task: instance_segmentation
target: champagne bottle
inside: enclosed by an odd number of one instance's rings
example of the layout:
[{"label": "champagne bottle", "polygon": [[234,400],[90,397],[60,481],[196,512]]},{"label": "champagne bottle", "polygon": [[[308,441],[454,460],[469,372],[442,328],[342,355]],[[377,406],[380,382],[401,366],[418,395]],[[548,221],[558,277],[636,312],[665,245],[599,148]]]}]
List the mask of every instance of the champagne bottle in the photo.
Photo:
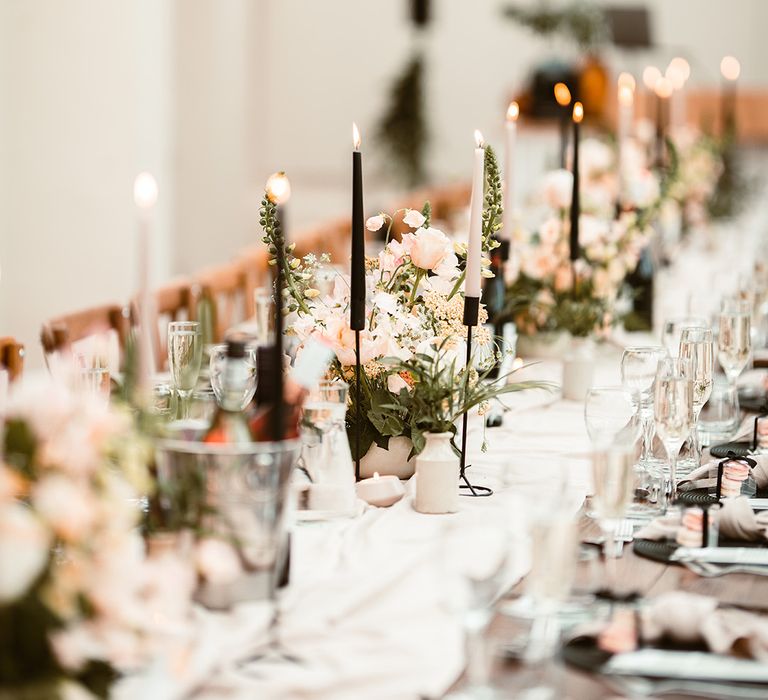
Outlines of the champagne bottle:
[{"label": "champagne bottle", "polygon": [[250,370],[245,359],[245,343],[241,341],[230,340],[227,344],[227,351],[223,376],[221,398],[212,422],[211,426],[202,440],[207,443],[249,443],[253,440],[246,416],[242,410],[242,403],[248,381],[248,374]]}]

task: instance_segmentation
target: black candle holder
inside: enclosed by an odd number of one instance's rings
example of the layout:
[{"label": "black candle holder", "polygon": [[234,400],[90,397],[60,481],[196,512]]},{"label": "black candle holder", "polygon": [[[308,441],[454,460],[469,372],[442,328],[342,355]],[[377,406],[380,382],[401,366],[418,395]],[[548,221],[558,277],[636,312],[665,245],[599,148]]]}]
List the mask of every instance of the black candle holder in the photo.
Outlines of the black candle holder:
[{"label": "black candle holder", "polygon": [[355,464],[355,475],[356,481],[360,481],[361,477],[360,440],[361,430],[361,374],[360,351],[360,330],[355,329],[355,404],[356,408],[355,415],[355,451],[356,455]]},{"label": "black candle holder", "polygon": [[[462,495],[477,497],[486,497],[492,495],[493,491],[490,487],[472,485],[466,474],[466,470],[472,465],[466,465],[467,435],[467,411],[465,410],[462,417],[462,435],[459,478],[461,482],[459,488],[469,492]],[[463,323],[467,328],[465,383],[465,390],[469,379],[469,373],[472,354],[472,328],[478,324],[480,298],[476,297],[465,297]]]}]

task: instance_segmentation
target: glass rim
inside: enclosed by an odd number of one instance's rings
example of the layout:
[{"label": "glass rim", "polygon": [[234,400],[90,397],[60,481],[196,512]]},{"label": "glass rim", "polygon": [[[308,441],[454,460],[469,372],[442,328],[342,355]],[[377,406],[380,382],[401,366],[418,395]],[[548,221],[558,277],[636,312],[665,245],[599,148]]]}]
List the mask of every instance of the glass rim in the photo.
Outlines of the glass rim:
[{"label": "glass rim", "polygon": [[175,329],[187,328],[191,330],[195,330],[199,332],[201,327],[199,321],[172,321],[168,323],[168,328],[169,332]]},{"label": "glass rim", "polygon": [[625,346],[623,353],[625,354],[629,352],[639,352],[641,351],[650,353],[651,352],[656,352],[660,351],[668,354],[668,349],[663,345],[659,344],[657,345],[641,345]]},{"label": "glass rim", "polygon": [[295,438],[279,441],[250,442],[246,443],[206,443],[194,440],[185,440],[170,438],[160,438],[153,441],[155,447],[163,451],[194,455],[219,456],[251,456],[263,454],[279,454],[301,449],[301,438]]}]

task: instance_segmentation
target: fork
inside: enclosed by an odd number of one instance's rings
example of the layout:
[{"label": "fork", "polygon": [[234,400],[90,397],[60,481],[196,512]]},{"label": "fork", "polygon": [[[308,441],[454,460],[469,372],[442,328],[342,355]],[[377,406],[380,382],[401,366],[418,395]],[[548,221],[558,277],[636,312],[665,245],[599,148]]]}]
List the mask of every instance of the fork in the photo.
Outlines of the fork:
[{"label": "fork", "polygon": [[687,568],[701,577],[712,578],[728,574],[739,573],[768,576],[768,567],[763,566],[761,567],[736,564],[732,565],[719,565],[708,562],[697,561],[683,562]]}]

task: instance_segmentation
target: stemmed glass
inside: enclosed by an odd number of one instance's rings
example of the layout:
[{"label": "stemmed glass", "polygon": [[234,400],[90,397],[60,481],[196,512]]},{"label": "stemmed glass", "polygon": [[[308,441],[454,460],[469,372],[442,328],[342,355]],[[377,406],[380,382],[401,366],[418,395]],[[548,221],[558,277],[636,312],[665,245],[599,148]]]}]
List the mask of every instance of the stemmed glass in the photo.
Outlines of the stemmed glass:
[{"label": "stemmed glass", "polygon": [[636,346],[626,348],[621,359],[621,370],[622,386],[639,393],[639,413],[642,425],[643,439],[640,464],[646,467],[654,463],[652,448],[654,430],[653,415],[653,388],[659,362],[669,355],[663,346]]},{"label": "stemmed glass", "polygon": [[662,342],[670,354],[675,354],[678,350],[681,336],[684,330],[688,328],[706,328],[710,326],[705,318],[697,316],[687,316],[685,317],[677,317],[665,320],[662,331]]},{"label": "stemmed glass", "polygon": [[675,357],[660,361],[655,382],[654,409],[656,429],[666,449],[669,461],[668,480],[666,491],[672,502],[677,498],[677,459],[681,446],[690,434],[693,424],[693,386],[691,360],[685,358]]},{"label": "stemmed glass", "polygon": [[699,466],[701,458],[701,449],[697,427],[700,413],[712,393],[714,377],[714,351],[712,330],[708,328],[685,328],[682,333],[680,342],[679,357],[689,359],[692,365],[693,391],[693,417],[694,425],[691,435],[693,453],[696,459],[696,466]]},{"label": "stemmed glass", "polygon": [[749,360],[751,349],[751,311],[749,301],[737,298],[729,298],[723,300],[719,317],[718,330],[718,360],[724,371],[729,384],[734,388],[737,379]]},{"label": "stemmed glass", "polygon": [[619,386],[598,386],[589,390],[585,400],[585,423],[589,437],[595,449],[620,444],[632,447],[638,438],[640,431],[639,414],[640,396],[638,390]]},{"label": "stemmed glass", "polygon": [[199,322],[183,321],[169,323],[168,332],[168,351],[169,365],[172,381],[179,398],[179,406],[182,419],[187,419],[189,415],[191,397],[199,376],[202,358],[202,336]]},{"label": "stemmed glass", "polygon": [[507,578],[512,522],[509,510],[489,503],[482,511],[469,511],[461,514],[461,521],[446,524],[442,539],[442,563],[448,585],[443,587],[449,606],[460,612],[464,630],[467,662],[465,680],[460,688],[445,697],[455,700],[478,698],[486,699],[498,697],[489,679],[489,660],[486,633],[494,613],[495,603],[511,582]]},{"label": "stemmed glass", "polygon": [[[632,445],[606,445],[594,452],[593,459],[593,497],[592,502],[594,515],[604,535],[604,552],[607,560],[616,558],[621,550],[617,537],[619,525],[626,515],[634,495],[634,457]],[[610,572],[608,578],[613,578]],[[613,587],[609,581],[609,588]]]},{"label": "stemmed glass", "polygon": [[[209,373],[211,386],[218,403],[221,403],[223,392],[223,377],[227,360],[227,344],[220,344],[210,347]],[[243,360],[248,367],[248,380],[244,386],[241,404],[242,411],[252,400],[256,390],[256,380],[257,354],[256,347],[249,345],[246,349],[246,356]]]}]

